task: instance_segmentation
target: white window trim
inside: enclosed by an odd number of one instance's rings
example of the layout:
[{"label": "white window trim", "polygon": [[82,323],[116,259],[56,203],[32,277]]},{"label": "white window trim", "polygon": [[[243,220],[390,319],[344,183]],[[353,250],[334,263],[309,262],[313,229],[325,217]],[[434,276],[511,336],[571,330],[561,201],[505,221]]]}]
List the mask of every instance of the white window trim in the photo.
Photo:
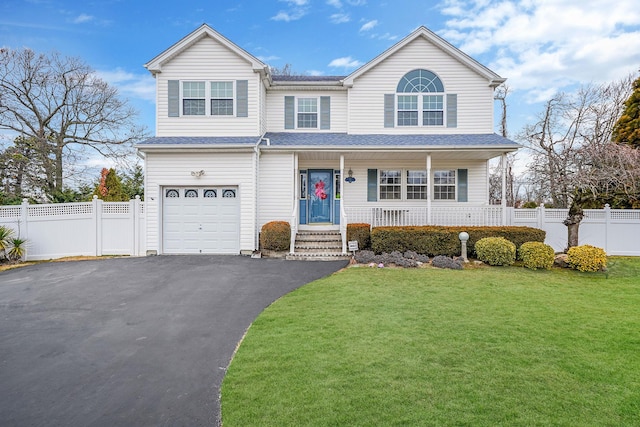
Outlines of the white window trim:
[{"label": "white window trim", "polygon": [[[453,169],[436,169],[432,170],[432,185],[431,183],[432,200],[436,202],[457,202],[458,192],[458,184],[459,180],[457,167]],[[442,172],[444,171],[448,172],[453,171],[454,173],[454,184],[435,184],[435,176],[436,172]],[[436,186],[450,186],[453,185],[454,189],[454,195],[453,199],[448,199],[436,198]]]},{"label": "white window trim", "polygon": [[[459,181],[457,168],[443,169],[433,169],[430,175],[427,176],[427,183],[424,185],[427,189],[428,198],[422,199],[408,199],[408,186],[413,184],[409,184],[407,175],[409,171],[421,171],[428,172],[424,169],[394,168],[377,168],[377,201],[382,203],[407,202],[425,202],[428,200],[438,203],[457,202],[458,192],[458,183]],[[400,171],[401,175],[400,185],[401,189],[401,198],[397,199],[386,199],[381,197],[381,184],[380,180],[382,170],[391,171]],[[446,184],[454,186],[454,199],[436,199],[435,196],[436,192],[435,173],[440,171],[454,171],[455,180],[453,184]]]},{"label": "white window trim", "polygon": [[[395,93],[394,108],[394,123],[395,127],[404,128],[416,128],[420,127],[433,128],[442,128],[446,127],[447,119],[447,98],[446,93],[434,92],[409,92],[403,93],[399,92]],[[398,105],[398,96],[407,96],[410,95],[418,95],[418,125],[403,125],[399,124],[398,115],[399,111],[413,111],[411,110],[399,110]],[[424,125],[424,96],[442,96],[443,108],[443,123],[440,125]],[[427,111],[433,111],[432,109]]]},{"label": "white window trim", "polygon": [[[190,79],[186,80],[180,80],[179,87],[180,103],[179,101],[180,113],[180,117],[199,118],[205,117],[210,118],[225,118],[236,117],[237,111],[237,95],[236,80],[228,79],[213,80],[195,79]],[[233,115],[211,115],[211,100],[214,99],[211,95],[211,83],[219,83],[223,82],[232,83],[233,89]],[[188,115],[184,114],[184,102],[185,98],[184,93],[184,83],[201,83],[205,82],[205,94],[204,98],[205,102],[205,115]],[[186,98],[189,99],[202,99],[200,98]],[[218,100],[223,98],[214,98]]]},{"label": "white window trim", "polygon": [[[320,130],[321,110],[321,106],[320,97],[316,96],[295,96],[294,116],[295,124],[295,129],[310,130]],[[299,99],[316,99],[316,127],[300,127],[299,124],[298,115],[300,114],[299,109]]]}]

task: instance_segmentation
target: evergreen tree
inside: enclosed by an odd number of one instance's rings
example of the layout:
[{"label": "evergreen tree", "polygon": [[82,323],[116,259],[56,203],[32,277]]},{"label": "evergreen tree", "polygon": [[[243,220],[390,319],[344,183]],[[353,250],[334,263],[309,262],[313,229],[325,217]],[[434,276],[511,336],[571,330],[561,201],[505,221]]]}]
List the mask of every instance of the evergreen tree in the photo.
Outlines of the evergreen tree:
[{"label": "evergreen tree", "polygon": [[114,168],[109,169],[103,168],[101,174],[100,182],[93,193],[104,201],[128,201],[129,199],[123,190],[121,181]]},{"label": "evergreen tree", "polygon": [[627,144],[636,149],[640,149],[640,77],[633,82],[633,92],[625,103],[625,109],[616,124],[613,131],[613,141],[622,144]]}]

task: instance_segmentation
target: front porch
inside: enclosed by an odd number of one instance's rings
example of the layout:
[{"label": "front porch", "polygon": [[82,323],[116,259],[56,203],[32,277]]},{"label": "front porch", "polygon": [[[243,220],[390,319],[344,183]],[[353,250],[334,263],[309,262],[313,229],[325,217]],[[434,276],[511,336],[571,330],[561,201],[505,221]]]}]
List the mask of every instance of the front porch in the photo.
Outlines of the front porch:
[{"label": "front porch", "polygon": [[506,205],[492,206],[488,204],[488,161],[492,157],[505,155],[487,150],[446,152],[402,151],[377,150],[365,152],[300,151],[293,153],[295,179],[293,209],[290,219],[292,234],[290,249],[291,257],[307,254],[301,245],[299,232],[334,231],[343,243],[332,249],[332,255],[347,255],[347,223],[368,223],[371,227],[388,226],[418,226],[431,225],[454,226],[498,226],[506,224]]}]

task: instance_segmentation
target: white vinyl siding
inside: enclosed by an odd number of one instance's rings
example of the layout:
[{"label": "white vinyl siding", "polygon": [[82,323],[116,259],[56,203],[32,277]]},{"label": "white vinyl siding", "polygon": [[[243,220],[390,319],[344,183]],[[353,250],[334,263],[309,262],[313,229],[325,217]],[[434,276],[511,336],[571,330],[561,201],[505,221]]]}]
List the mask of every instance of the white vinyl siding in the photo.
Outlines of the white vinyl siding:
[{"label": "white vinyl siding", "polygon": [[[303,91],[293,92],[286,91],[274,90],[267,92],[267,109],[266,113],[267,117],[267,132],[347,132],[347,91]],[[285,96],[293,96],[296,98],[317,98],[319,108],[321,96],[330,96],[330,129],[321,129],[320,124],[320,119],[321,111],[318,112],[318,126],[315,128],[301,128],[297,127],[293,130],[285,129],[284,125],[285,121],[284,114],[284,100]],[[296,123],[298,111],[296,107]]]},{"label": "white vinyl siding", "polygon": [[[424,39],[418,38],[355,80],[353,87],[349,89],[349,119],[348,132],[356,134],[425,134],[454,134],[493,133],[493,92],[486,78],[482,77],[454,58],[445,54],[442,50],[434,46]],[[457,94],[457,127],[451,128],[444,126],[416,126],[384,127],[384,95],[396,93],[397,84],[407,72],[420,68],[427,69],[437,74],[441,79],[447,94]],[[422,107],[421,95],[418,107]]]},{"label": "white vinyl siding", "polygon": [[[256,136],[262,134],[260,123],[260,94],[263,86],[259,74],[253,71],[250,64],[211,38],[204,37],[162,66],[162,72],[156,75],[156,129],[156,136]],[[237,117],[233,115],[213,115],[168,117],[168,80],[207,82],[205,88],[206,94],[210,95],[210,82],[232,82],[248,80],[248,117]],[[206,110],[211,111],[211,106],[207,105]]]},{"label": "white vinyl siding", "polygon": [[294,173],[294,158],[292,153],[272,153],[262,152],[260,158],[259,186],[258,197],[258,221],[260,229],[266,223],[272,221],[282,221],[291,222],[291,215],[293,211],[295,178]]},{"label": "white vinyl siding", "polygon": [[[161,224],[162,216],[161,207],[162,195],[159,191],[163,188],[178,187],[210,187],[215,188],[226,187],[238,189],[240,224],[240,250],[244,252],[254,250],[255,199],[255,176],[253,169],[255,156],[252,152],[244,153],[207,153],[203,152],[181,153],[151,153],[147,152],[145,164],[145,211],[147,223],[147,249],[160,252],[162,248],[160,239],[162,235]],[[204,170],[204,175],[199,178],[192,176],[190,172]]]}]

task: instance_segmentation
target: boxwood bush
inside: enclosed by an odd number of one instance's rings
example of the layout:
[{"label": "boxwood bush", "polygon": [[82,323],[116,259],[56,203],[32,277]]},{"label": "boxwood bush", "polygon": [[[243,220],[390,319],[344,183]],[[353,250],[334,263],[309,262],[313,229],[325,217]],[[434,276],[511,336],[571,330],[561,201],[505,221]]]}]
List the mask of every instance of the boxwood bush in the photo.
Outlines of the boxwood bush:
[{"label": "boxwood bush", "polygon": [[606,253],[603,249],[589,245],[583,245],[579,246],[573,247],[567,251],[567,263],[574,269],[584,272],[594,272],[605,269],[607,261]]},{"label": "boxwood bush", "polygon": [[525,242],[518,250],[519,259],[522,259],[524,267],[536,270],[538,268],[550,270],[554,263],[555,253],[552,247],[541,242]]},{"label": "boxwood bush", "polygon": [[362,223],[351,223],[347,225],[347,240],[350,241],[357,240],[359,250],[365,250],[370,248],[371,241],[370,234],[370,224]]},{"label": "boxwood bush", "polygon": [[460,255],[461,245],[457,234],[465,230],[470,237],[467,243],[468,252],[470,256],[477,256],[475,249],[476,242],[483,238],[490,237],[502,237],[512,242],[519,248],[523,243],[532,241],[543,242],[546,236],[546,231],[534,228],[510,226],[498,227],[467,227],[457,226],[453,227],[435,226],[406,226],[402,227],[375,227],[371,232],[371,249],[378,254],[385,252],[390,253],[394,251],[412,251],[430,256],[442,255],[451,257]]},{"label": "boxwood bush", "polygon": [[478,259],[491,265],[496,266],[501,266],[510,265],[514,263],[516,255],[516,245],[513,243],[502,237],[487,237],[476,242],[475,249]]},{"label": "boxwood bush", "polygon": [[290,224],[284,221],[273,221],[263,225],[260,235],[260,244],[262,249],[277,251],[284,251],[290,248],[291,231]]}]

